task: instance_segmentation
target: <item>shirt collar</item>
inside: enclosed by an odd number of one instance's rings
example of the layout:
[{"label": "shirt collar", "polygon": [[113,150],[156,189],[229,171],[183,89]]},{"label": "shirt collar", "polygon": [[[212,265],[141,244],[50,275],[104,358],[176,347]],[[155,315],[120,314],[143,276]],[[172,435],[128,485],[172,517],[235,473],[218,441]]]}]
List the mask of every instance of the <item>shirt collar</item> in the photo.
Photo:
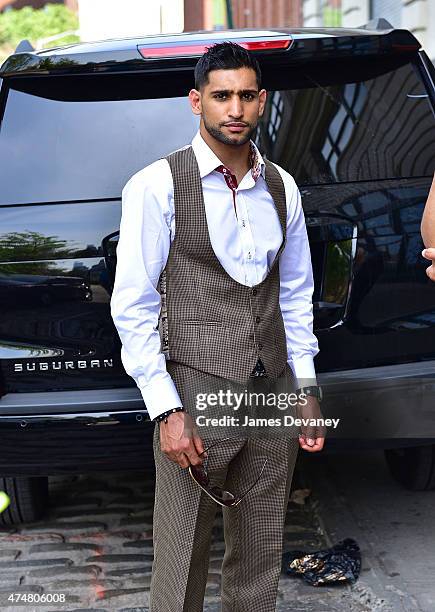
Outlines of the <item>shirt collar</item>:
[{"label": "shirt collar", "polygon": [[[197,160],[201,178],[203,178],[222,165],[222,162],[215,154],[207,144],[202,137],[199,130],[198,130],[191,144]],[[251,139],[250,143],[252,159],[251,157],[251,171],[255,180],[260,172],[264,179],[265,173],[265,163],[255,143]]]}]

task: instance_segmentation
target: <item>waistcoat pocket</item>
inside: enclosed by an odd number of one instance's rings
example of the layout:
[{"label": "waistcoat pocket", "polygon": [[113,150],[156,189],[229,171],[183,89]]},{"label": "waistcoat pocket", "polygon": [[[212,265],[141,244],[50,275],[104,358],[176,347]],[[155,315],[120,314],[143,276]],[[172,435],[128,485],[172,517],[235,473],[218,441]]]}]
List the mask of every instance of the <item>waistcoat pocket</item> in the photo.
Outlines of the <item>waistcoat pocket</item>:
[{"label": "waistcoat pocket", "polygon": [[185,325],[206,326],[217,326],[222,327],[224,322],[220,321],[216,321],[198,320],[184,320],[179,319],[181,320],[176,320],[177,323],[180,323]]}]

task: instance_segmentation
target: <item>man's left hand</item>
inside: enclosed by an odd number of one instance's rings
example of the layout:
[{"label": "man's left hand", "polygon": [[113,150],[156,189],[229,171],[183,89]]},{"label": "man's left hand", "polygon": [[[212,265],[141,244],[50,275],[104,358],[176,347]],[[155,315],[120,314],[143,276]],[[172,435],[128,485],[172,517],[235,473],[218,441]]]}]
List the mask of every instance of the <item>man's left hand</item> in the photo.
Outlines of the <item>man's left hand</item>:
[{"label": "man's left hand", "polygon": [[[317,452],[323,449],[326,433],[326,428],[323,424],[318,426],[307,424],[309,425],[301,425],[301,432],[299,435],[299,443],[301,448],[309,452]],[[318,400],[312,396],[306,396],[303,402],[299,402],[296,409],[297,413],[297,417],[305,420],[310,419],[323,419]]]}]

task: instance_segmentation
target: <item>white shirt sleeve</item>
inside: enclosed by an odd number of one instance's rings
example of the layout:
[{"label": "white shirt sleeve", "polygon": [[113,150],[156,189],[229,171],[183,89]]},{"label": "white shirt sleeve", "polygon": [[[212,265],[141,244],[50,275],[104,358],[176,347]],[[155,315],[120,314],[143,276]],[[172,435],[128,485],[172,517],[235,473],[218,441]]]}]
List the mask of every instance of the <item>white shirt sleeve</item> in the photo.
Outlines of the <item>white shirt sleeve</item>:
[{"label": "white shirt sleeve", "polygon": [[317,339],[313,332],[313,311],[312,298],[314,285],[310,250],[300,192],[292,176],[277,166],[285,183],[287,210],[286,245],[280,257],[279,267],[280,271],[280,306],[284,322],[287,344],[288,362],[297,380],[298,386],[311,385],[316,384],[316,376],[313,358],[319,351]]},{"label": "white shirt sleeve", "polygon": [[183,405],[174,383],[167,370],[165,357],[161,350],[161,343],[158,325],[161,302],[157,286],[160,275],[166,264],[170,247],[171,217],[169,204],[173,189],[172,177],[167,160],[158,160],[137,173],[128,181],[122,192],[122,210],[119,241],[117,247],[117,268],[111,302],[111,314],[122,343],[121,360],[126,371],[135,381],[141,392],[151,420],[167,410]]}]

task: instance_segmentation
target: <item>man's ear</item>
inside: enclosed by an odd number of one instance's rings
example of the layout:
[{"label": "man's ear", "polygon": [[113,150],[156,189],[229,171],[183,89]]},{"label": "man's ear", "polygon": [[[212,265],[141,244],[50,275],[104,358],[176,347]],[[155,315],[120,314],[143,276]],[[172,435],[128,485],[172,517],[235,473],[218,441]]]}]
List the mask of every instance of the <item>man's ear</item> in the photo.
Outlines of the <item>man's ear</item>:
[{"label": "man's ear", "polygon": [[259,93],[259,116],[262,116],[264,111],[267,95],[267,93],[265,89],[261,89]]},{"label": "man's ear", "polygon": [[202,110],[201,105],[201,94],[198,90],[194,89],[191,89],[189,93],[189,98],[191,105],[192,112],[196,115],[201,115]]}]

